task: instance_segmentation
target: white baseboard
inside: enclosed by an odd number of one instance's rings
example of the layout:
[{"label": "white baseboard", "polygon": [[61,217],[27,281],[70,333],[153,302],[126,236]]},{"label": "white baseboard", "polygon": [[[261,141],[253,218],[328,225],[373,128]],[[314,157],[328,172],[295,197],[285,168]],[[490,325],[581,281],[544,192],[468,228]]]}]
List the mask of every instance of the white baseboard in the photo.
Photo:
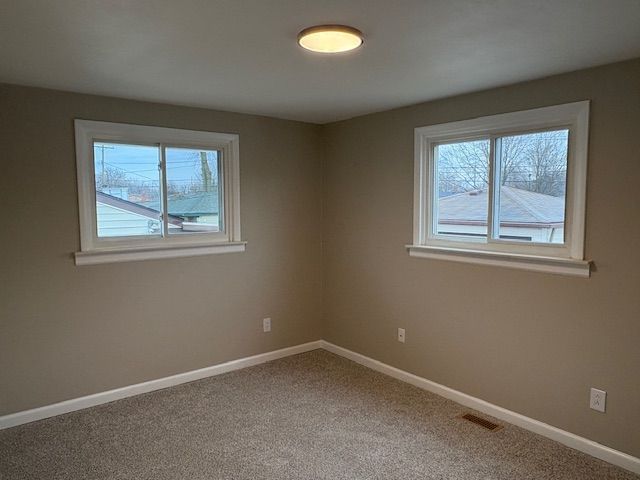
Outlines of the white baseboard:
[{"label": "white baseboard", "polygon": [[73,399],[0,417],[0,429],[3,429],[75,411],[129,397],[213,376],[263,363],[277,359],[321,348],[321,340],[311,342],[239,359],[230,361],[212,366],[120,388]]},{"label": "white baseboard", "polygon": [[281,358],[321,348],[354,361],[362,365],[423,389],[452,400],[463,405],[551,439],[592,456],[633,472],[640,474],[640,459],[579,436],[471,396],[453,389],[383,363],[366,356],[322,340],[311,342],[274,351],[243,358],[192,371],[61,402],[0,417],[0,429],[3,429],[110,402],[132,396],[189,382],[256,365]]},{"label": "white baseboard", "polygon": [[514,412],[469,395],[383,363],[366,356],[322,340],[321,348],[351,360],[362,365],[425,390],[449,399],[467,407],[474,409],[553,440],[577,450],[640,475],[640,458],[635,457],[574,434]]}]

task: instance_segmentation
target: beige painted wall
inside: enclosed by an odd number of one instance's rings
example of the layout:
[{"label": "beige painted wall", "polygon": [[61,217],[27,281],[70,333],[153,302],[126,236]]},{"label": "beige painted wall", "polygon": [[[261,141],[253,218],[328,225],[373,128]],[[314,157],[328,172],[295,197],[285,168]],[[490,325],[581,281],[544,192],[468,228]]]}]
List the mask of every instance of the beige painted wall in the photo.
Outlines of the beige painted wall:
[{"label": "beige painted wall", "polygon": [[[640,457],[640,157],[640,61],[638,60],[380,113],[325,126],[325,200],[324,339],[466,393]],[[415,127],[586,99],[592,99],[587,214],[586,254],[598,267],[591,280],[409,257],[404,247],[412,240],[413,131]],[[590,385],[608,391],[607,414],[601,414],[587,408]],[[407,344],[395,340],[397,326],[407,329]]]},{"label": "beige painted wall", "polygon": [[[319,126],[261,117],[0,85],[0,203],[3,215],[0,232],[0,415],[219,363],[225,361],[320,338],[321,293],[321,167]],[[76,267],[71,256],[79,247],[73,120],[78,118],[240,133],[242,232],[248,244],[246,253]],[[262,334],[262,317],[272,316],[273,332]]]},{"label": "beige painted wall", "polygon": [[[189,370],[322,337],[330,341],[472,395],[640,457],[640,250],[632,244],[640,237],[639,189],[640,171],[640,60],[609,66],[362,117],[322,127],[261,117],[0,85],[0,201],[4,214],[0,235],[0,415]],[[413,127],[591,98],[592,102],[586,250],[598,267],[590,280],[408,257],[404,247],[412,238]],[[241,137],[242,229],[249,246],[246,253],[77,267],[70,256],[79,246],[72,119],[81,118],[240,133]],[[589,385],[609,391],[608,412],[603,415],[587,409]],[[271,335],[261,333],[261,317],[269,315],[274,321]],[[395,328],[407,328],[407,344],[395,342]]]}]

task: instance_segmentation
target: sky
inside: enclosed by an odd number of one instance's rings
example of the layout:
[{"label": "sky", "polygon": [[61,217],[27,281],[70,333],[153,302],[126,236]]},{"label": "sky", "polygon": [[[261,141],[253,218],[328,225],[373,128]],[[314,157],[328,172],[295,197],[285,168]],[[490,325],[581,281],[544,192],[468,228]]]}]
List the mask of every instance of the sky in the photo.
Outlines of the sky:
[{"label": "sky", "polygon": [[[157,185],[159,181],[158,163],[159,159],[159,148],[155,146],[130,145],[100,142],[94,142],[95,176],[101,178],[103,158],[105,169],[115,169],[126,173],[128,178],[149,185]],[[200,150],[166,147],[167,177],[168,182],[178,184],[188,184],[201,178]],[[208,163],[214,177],[216,176],[218,151],[207,151]]]}]

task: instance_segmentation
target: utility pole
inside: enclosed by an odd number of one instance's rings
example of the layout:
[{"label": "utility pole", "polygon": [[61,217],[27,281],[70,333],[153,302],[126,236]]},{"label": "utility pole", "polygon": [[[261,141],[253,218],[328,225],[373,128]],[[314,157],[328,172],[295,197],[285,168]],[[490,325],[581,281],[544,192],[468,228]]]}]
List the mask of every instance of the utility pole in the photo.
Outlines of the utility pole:
[{"label": "utility pole", "polygon": [[207,152],[200,152],[201,170],[203,181],[205,191],[208,192],[212,190],[212,173],[207,161]]},{"label": "utility pole", "polygon": [[105,150],[112,150],[116,147],[111,146],[107,146],[103,144],[104,145],[94,145],[94,148],[99,149],[101,149],[101,186],[105,186],[106,182],[105,163]]}]

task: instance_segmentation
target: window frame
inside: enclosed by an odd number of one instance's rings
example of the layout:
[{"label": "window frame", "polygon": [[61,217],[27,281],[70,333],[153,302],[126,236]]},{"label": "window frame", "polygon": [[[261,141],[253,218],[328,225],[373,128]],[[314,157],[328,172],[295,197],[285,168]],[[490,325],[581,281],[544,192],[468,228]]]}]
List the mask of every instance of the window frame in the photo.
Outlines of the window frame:
[{"label": "window frame", "polygon": [[[589,262],[584,261],[584,247],[589,109],[589,100],[571,103],[415,128],[415,150],[413,244],[408,246],[411,256],[435,258],[476,263],[502,264],[513,267],[589,276]],[[566,188],[564,243],[560,244],[521,241],[495,238],[499,232],[498,219],[493,216],[500,196],[495,194],[496,186],[496,139],[505,136],[549,131],[558,129],[569,129]],[[435,146],[442,144],[483,139],[490,141],[487,231],[486,238],[461,238],[457,236],[437,234],[437,202]]]},{"label": "window frame", "polygon": [[[246,243],[241,241],[240,219],[239,138],[237,134],[220,133],[150,126],[76,119],[74,123],[75,129],[77,177],[81,251],[75,253],[76,265],[127,261],[244,251]],[[160,235],[149,235],[110,237],[99,237],[97,231],[96,191],[95,183],[94,142],[117,143],[132,145],[152,146],[158,148],[160,173],[159,178],[162,209],[161,219],[162,227]],[[223,232],[194,232],[177,235],[168,233],[167,198],[167,183],[165,150],[172,147],[181,148],[191,148],[220,151],[221,158],[218,162],[222,180],[220,184],[223,208],[219,215],[223,220]]]}]

